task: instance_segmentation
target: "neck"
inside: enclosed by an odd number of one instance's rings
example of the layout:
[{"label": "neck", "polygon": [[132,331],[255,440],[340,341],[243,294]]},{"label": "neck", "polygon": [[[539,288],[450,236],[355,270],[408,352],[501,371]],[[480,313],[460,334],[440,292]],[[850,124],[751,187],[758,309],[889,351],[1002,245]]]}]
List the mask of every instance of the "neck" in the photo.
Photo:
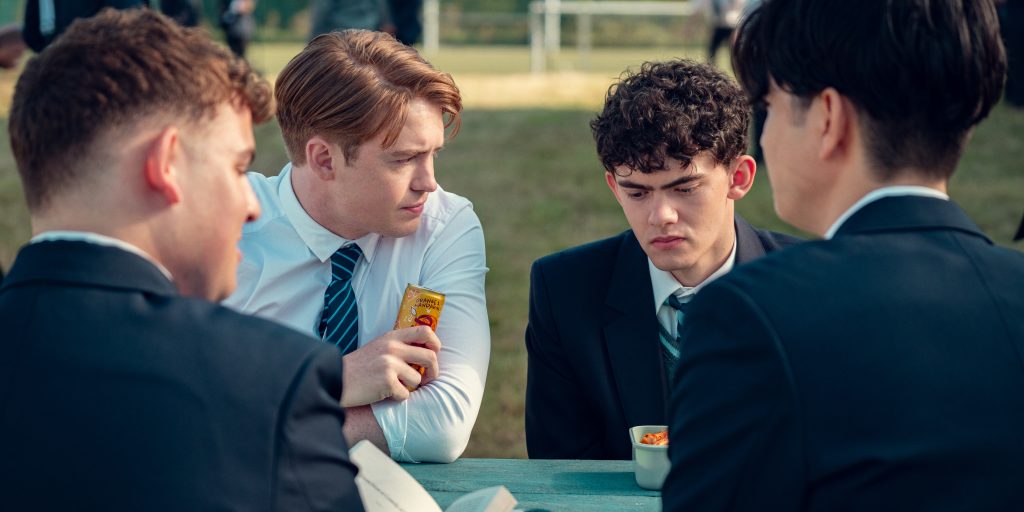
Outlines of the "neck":
[{"label": "neck", "polygon": [[356,240],[369,233],[364,230],[359,230],[335,221],[331,213],[338,210],[338,206],[335,200],[324,193],[324,184],[308,166],[293,164],[290,177],[292,188],[297,200],[302,208],[316,223],[335,234],[348,240]]},{"label": "neck", "polygon": [[947,192],[947,182],[943,179],[926,178],[926,175],[916,170],[909,169],[898,172],[892,179],[884,180],[874,179],[869,171],[843,173],[827,193],[822,196],[823,200],[821,206],[816,215],[809,215],[807,226],[796,226],[822,237],[836,221],[857,202],[869,193],[882,188],[897,186],[917,186],[929,188],[945,193]]}]

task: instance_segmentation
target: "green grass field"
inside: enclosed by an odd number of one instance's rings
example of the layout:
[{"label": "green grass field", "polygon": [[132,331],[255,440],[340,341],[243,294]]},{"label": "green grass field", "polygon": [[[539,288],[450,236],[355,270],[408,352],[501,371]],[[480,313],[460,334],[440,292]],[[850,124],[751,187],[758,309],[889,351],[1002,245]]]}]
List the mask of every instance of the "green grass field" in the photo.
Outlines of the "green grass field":
[{"label": "green grass field", "polygon": [[[667,49],[595,51],[588,71],[579,70],[577,58],[569,51],[556,61],[560,71],[541,78],[529,75],[526,48],[450,48],[431,59],[440,68],[452,72],[464,93],[466,106],[461,134],[439,155],[437,177],[443,187],[471,199],[484,226],[490,270],[487,289],[492,337],[492,358],[483,406],[466,456],[525,457],[523,418],[526,360],[523,337],[527,314],[529,265],[536,258],[561,249],[617,233],[627,225],[604,183],[601,168],[593,149],[588,124],[613,78],[623,69],[646,60],[699,54]],[[1007,246],[1024,210],[1024,175],[1016,165],[1024,159],[1024,112],[1001,106],[978,128],[951,188],[952,195],[996,242]],[[17,176],[7,142],[0,148],[0,261],[7,269],[18,247],[28,239],[30,232]],[[773,213],[769,186],[763,169],[752,193],[739,203],[738,210],[749,220],[762,227],[791,232]],[[275,124],[257,128],[258,157],[254,169],[274,174],[287,160]],[[271,76],[299,49],[299,45],[266,45],[253,49],[254,64]],[[0,92],[9,91],[16,72],[0,72]],[[6,122],[2,124],[3,138],[6,142]],[[4,112],[9,100],[2,97]]]}]

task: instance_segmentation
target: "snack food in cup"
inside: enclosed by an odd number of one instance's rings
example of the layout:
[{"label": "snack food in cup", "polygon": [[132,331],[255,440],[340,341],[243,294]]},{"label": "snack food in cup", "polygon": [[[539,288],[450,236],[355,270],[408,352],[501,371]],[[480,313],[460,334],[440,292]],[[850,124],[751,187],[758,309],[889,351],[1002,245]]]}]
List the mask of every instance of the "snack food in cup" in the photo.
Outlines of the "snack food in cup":
[{"label": "snack food in cup", "polygon": [[[660,490],[663,482],[669,471],[670,465],[667,452],[668,446],[667,425],[644,425],[630,428],[629,433],[631,439],[635,480],[640,487],[651,490]],[[649,440],[664,442],[660,444],[650,444],[642,442],[645,437]]]},{"label": "snack food in cup", "polygon": [[[393,328],[395,329],[425,325],[429,326],[431,330],[436,332],[440,314],[445,302],[445,294],[415,285],[408,284],[398,311],[397,317]],[[411,364],[422,376],[426,370],[419,365]],[[417,386],[406,386],[411,391],[415,390]]]}]

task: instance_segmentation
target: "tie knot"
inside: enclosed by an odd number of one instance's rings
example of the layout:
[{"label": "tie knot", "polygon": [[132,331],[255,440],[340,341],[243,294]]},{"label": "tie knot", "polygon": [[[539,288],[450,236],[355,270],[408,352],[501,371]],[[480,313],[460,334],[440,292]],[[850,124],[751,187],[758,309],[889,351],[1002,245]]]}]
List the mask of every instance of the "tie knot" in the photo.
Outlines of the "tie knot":
[{"label": "tie knot", "polygon": [[346,280],[351,278],[355,267],[362,253],[358,245],[354,244],[348,244],[335,252],[331,257],[333,279],[338,280]]},{"label": "tie knot", "polygon": [[668,305],[677,311],[678,311],[684,314],[689,302],[689,296],[685,302],[681,301],[677,298],[675,294],[668,295],[667,301]]}]

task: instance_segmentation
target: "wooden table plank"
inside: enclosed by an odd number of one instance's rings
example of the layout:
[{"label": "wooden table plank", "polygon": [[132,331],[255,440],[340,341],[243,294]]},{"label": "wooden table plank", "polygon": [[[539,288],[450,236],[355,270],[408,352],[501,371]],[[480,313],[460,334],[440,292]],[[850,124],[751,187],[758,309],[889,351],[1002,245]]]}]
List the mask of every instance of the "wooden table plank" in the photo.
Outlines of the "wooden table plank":
[{"label": "wooden table plank", "polygon": [[506,486],[520,502],[520,508],[556,511],[584,510],[591,511],[620,510],[655,511],[660,509],[660,492],[641,489],[635,482],[632,461],[562,460],[482,459],[467,458],[448,464],[403,464],[404,468],[444,507],[462,495],[483,488],[498,485]]},{"label": "wooden table plank", "polygon": [[[608,496],[561,494],[543,494],[513,493],[518,501],[517,509],[529,512],[658,512],[662,509],[660,497],[640,496]],[[465,494],[460,492],[451,492],[431,491],[431,495],[442,509],[447,508],[453,502]]]}]

